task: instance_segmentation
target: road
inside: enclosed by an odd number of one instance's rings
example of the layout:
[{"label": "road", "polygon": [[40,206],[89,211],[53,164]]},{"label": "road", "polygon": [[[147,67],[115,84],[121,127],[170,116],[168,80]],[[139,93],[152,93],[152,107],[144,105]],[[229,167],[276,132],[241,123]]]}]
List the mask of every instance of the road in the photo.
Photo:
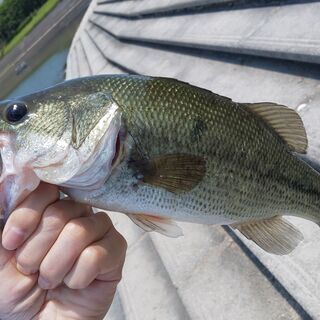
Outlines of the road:
[{"label": "road", "polygon": [[[47,49],[53,38],[62,33],[68,32],[70,28],[74,28],[74,24],[79,22],[90,2],[90,0],[62,0],[57,6],[26,38],[15,48],[0,61],[0,98],[4,97],[19,83],[35,68],[45,59],[45,55],[41,53]],[[28,65],[28,69],[18,76],[15,73],[15,66],[24,61],[26,61]]]}]

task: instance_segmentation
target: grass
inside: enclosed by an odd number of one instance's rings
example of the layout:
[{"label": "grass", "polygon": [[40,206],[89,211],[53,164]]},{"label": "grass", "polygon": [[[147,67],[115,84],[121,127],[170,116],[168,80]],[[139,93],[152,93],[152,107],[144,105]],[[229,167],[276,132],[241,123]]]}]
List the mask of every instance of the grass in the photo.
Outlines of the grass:
[{"label": "grass", "polygon": [[15,47],[33,30],[35,26],[39,24],[46,16],[60,1],[61,0],[47,0],[47,2],[34,14],[32,18],[17,34],[5,47],[4,50],[4,54],[6,54],[12,50]]}]

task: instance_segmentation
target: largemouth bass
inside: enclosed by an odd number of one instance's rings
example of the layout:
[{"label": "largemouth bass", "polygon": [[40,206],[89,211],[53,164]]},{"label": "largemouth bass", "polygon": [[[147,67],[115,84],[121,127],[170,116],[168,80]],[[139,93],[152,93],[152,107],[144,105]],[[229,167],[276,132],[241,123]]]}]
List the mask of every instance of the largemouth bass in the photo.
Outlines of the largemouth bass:
[{"label": "largemouth bass", "polygon": [[275,254],[286,254],[292,251],[303,238],[302,234],[281,216],[290,215],[305,218],[318,224],[320,220],[320,174],[297,157],[297,153],[305,153],[307,149],[307,138],[303,124],[298,114],[288,107],[271,103],[237,103],[228,98],[174,79],[140,76],[114,75],[91,77],[68,81],[40,92],[0,103],[0,143],[2,162],[0,202],[3,216],[7,218],[16,205],[38,186],[40,180],[60,186],[61,190],[75,200],[103,209],[125,213],[138,225],[147,231],[156,231],[169,236],[178,236],[183,233],[174,220],[208,224],[229,225],[238,230],[265,250]]}]

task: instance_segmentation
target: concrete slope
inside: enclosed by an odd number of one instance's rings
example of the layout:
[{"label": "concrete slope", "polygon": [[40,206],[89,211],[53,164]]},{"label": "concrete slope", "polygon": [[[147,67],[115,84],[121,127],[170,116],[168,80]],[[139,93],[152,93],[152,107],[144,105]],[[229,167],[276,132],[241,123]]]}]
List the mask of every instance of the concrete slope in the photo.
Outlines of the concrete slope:
[{"label": "concrete slope", "polygon": [[[119,319],[285,319],[320,319],[320,252],[319,248],[320,230],[315,224],[297,219],[291,219],[305,235],[305,241],[292,254],[282,257],[268,255],[242,236],[226,228],[181,223],[185,236],[179,239],[168,239],[156,234],[146,235],[126,218],[118,214],[112,214],[117,227],[129,240],[129,252],[122,283],[119,288],[119,296],[107,318],[119,314]],[[94,13],[99,6],[94,1],[75,38],[68,58],[68,77],[73,78],[85,75],[89,68],[92,75],[100,73],[132,73],[174,77],[230,97],[235,101],[244,102],[272,101],[287,105],[300,113],[306,126],[310,144],[307,157],[309,161],[319,165],[320,153],[320,107],[320,65],[277,59],[266,58],[267,53],[259,56],[244,55],[236,45],[233,54],[208,50],[198,44],[189,49],[182,45],[170,45],[161,41],[156,44],[144,39],[124,38],[120,34],[138,34],[142,37],[152,31],[156,34],[156,26],[162,18],[141,20],[139,28],[128,20]],[[298,9],[302,12],[310,3],[299,6],[278,6],[278,11]],[[171,36],[171,24],[163,25],[158,34]],[[189,16],[190,25],[199,16],[195,14]],[[308,20],[300,26],[308,28]],[[292,14],[290,24],[297,18]],[[267,30],[266,25],[261,27],[261,32]],[[209,14],[227,14],[223,11]],[[169,19],[181,19],[178,15]],[[211,21],[209,16],[203,21]],[[270,30],[270,40],[274,36]],[[123,1],[128,4],[134,1]],[[208,25],[208,35],[211,29]]]},{"label": "concrete slope", "polygon": [[233,0],[165,0],[159,1],[153,0],[140,0],[138,1],[132,1],[108,2],[104,1],[98,2],[99,8],[98,6],[97,11],[114,15],[118,15],[129,18],[138,17],[145,15],[153,14],[158,13],[169,13],[176,10],[188,9],[192,8],[205,7],[222,4],[227,5],[236,2]]},{"label": "concrete slope", "polygon": [[[146,19],[130,20],[107,16],[109,5],[101,5],[94,10],[105,18],[91,17],[93,21],[99,20],[109,32],[121,39],[128,39],[146,42],[205,49],[219,51],[241,53],[309,62],[320,63],[320,21],[319,17],[320,2],[301,4],[232,10],[183,15]],[[131,2],[126,5],[130,8],[133,4]],[[123,8],[126,3],[122,3]]]}]

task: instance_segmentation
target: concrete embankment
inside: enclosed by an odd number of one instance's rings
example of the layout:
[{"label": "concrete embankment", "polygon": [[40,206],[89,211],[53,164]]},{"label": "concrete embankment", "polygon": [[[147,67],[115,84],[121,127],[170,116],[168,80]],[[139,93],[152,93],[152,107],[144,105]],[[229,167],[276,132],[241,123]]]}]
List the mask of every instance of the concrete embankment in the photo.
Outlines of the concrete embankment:
[{"label": "concrete embankment", "polygon": [[[96,74],[129,73],[173,77],[210,90],[239,102],[252,102],[269,101],[287,105],[300,113],[307,131],[309,142],[307,158],[320,167],[320,41],[320,2],[288,0],[271,1],[199,0],[141,0],[137,1],[93,0],[74,39],[68,56],[67,79]],[[117,228],[128,240],[127,257],[123,272],[123,279],[118,288],[118,295],[106,319],[111,320],[213,320],[235,319],[240,320],[305,320],[320,319],[320,234],[319,227],[309,221],[291,218],[292,222],[303,232],[305,239],[297,249],[289,255],[281,257],[265,253],[252,242],[228,227],[206,226],[178,222],[184,232],[184,237],[170,239],[153,233],[145,234],[128,219],[116,212],[112,216]]]},{"label": "concrete embankment", "polygon": [[[62,0],[52,12],[16,47],[0,61],[0,99],[3,98],[18,84],[50,55],[50,43],[59,35],[74,31],[91,0]],[[17,75],[14,69],[21,63],[26,63],[27,67],[21,74]]]}]

